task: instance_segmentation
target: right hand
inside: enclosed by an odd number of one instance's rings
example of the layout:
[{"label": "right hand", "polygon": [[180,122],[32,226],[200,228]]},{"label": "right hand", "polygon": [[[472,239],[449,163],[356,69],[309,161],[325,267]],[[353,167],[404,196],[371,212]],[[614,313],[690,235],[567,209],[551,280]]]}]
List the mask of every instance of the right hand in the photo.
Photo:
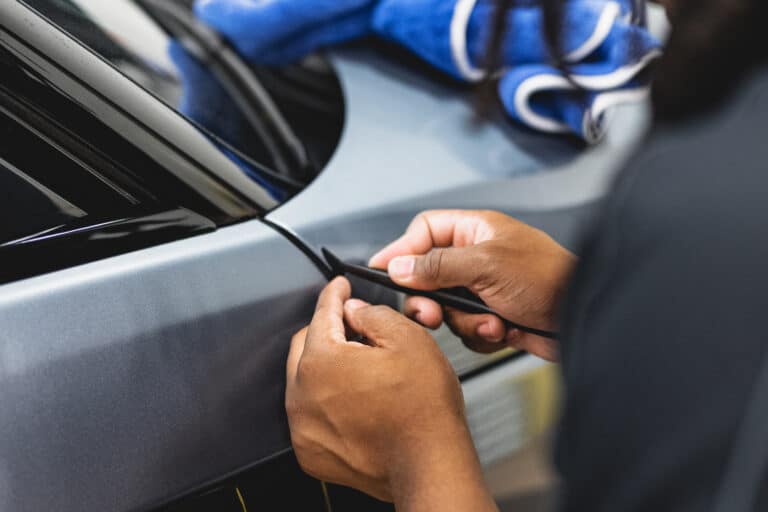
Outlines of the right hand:
[{"label": "right hand", "polygon": [[[556,331],[559,302],[577,258],[543,232],[498,212],[446,210],[423,212],[414,219],[403,236],[376,254],[368,264],[375,268],[387,268],[390,276],[398,284],[420,290],[431,290],[454,287],[466,287],[508,320],[542,330]],[[485,353],[495,352],[509,346],[525,350],[550,361],[558,360],[558,347],[555,341],[512,329],[507,331],[503,321],[494,315],[467,314],[450,308],[443,309],[431,299],[410,296],[405,302],[405,314],[428,328],[437,328],[444,320],[451,329],[470,349]]]}]

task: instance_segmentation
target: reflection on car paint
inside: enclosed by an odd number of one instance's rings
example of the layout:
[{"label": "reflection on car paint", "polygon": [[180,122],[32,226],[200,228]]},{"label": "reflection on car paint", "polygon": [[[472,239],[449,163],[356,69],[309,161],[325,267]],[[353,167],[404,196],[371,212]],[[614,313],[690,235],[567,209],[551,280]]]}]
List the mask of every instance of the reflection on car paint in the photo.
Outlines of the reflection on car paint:
[{"label": "reflection on car paint", "polygon": [[[30,4],[127,75],[205,131],[248,176],[264,184],[277,200],[283,200],[311,180],[329,159],[339,140],[343,122],[343,99],[338,81],[329,65],[316,57],[285,70],[250,69],[217,35],[196,21],[183,2],[137,2],[114,0],[108,5],[100,0],[27,0]],[[294,148],[301,155],[298,161],[284,161]],[[206,45],[215,47],[220,55],[213,55]],[[115,9],[114,2],[119,2],[120,9]],[[291,132],[287,141],[285,132]]]}]

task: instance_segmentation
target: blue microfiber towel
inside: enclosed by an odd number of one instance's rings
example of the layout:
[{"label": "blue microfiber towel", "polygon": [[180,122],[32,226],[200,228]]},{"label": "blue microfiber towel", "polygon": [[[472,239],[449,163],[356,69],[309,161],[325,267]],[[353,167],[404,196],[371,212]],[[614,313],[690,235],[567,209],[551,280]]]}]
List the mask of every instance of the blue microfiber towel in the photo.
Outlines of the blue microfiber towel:
[{"label": "blue microfiber towel", "polygon": [[533,129],[547,133],[576,134],[589,143],[595,143],[604,136],[610,110],[618,104],[641,101],[648,97],[649,90],[646,84],[637,79],[632,79],[615,88],[604,90],[579,89],[557,69],[546,65],[526,65],[515,68],[504,75],[498,86],[499,94],[506,110],[512,118]]},{"label": "blue microfiber towel", "polygon": [[[318,48],[372,34],[401,44],[435,67],[460,80],[479,81],[487,75],[482,66],[490,35],[490,23],[495,6],[493,0],[197,0],[195,10],[199,16],[227,36],[245,56],[260,64],[278,64],[292,61]],[[601,92],[642,87],[635,79],[652,59],[659,55],[659,44],[643,27],[644,11],[634,7],[640,0],[565,0],[563,7],[563,52],[574,82],[588,90],[582,97],[598,97]],[[553,122],[560,123],[560,132],[567,130],[590,141],[597,139],[603,122],[588,125],[562,122],[567,118],[575,119],[579,104],[573,101],[578,94],[560,87],[536,88],[547,81],[534,79],[537,71],[549,76],[559,73],[546,65],[551,59],[543,33],[543,12],[536,0],[519,0],[506,16],[507,31],[502,46],[502,64],[506,70],[504,84],[499,90],[508,109],[518,104],[520,97],[536,98],[538,112],[548,111]],[[531,123],[526,111],[509,110],[510,116],[536,129],[543,129],[544,123]],[[582,115],[590,111],[589,100],[581,102]],[[525,88],[525,95],[514,92],[511,83]],[[627,100],[636,96],[624,94],[613,96]],[[543,110],[546,101],[552,104]]]},{"label": "blue microfiber towel", "polygon": [[647,81],[642,79],[643,72],[653,60],[660,56],[659,44],[643,27],[631,23],[617,11],[618,15],[611,25],[611,29],[590,53],[568,64],[568,78],[559,70],[545,64],[522,64],[510,67],[505,71],[499,85],[499,94],[507,111],[513,118],[534,129],[552,133],[574,133],[591,143],[601,139],[605,132],[608,110],[619,104],[641,101],[648,96],[649,89]]},{"label": "blue microfiber towel", "polygon": [[[402,44],[435,66],[457,78],[475,82],[486,75],[480,68],[488,47],[495,1],[490,0],[381,0],[373,19],[374,30],[381,36]],[[572,0],[564,3],[562,40],[563,50],[567,61],[576,62],[592,54],[608,38],[616,21],[630,15],[629,4],[602,0]],[[535,63],[547,63],[550,59],[549,48],[544,36],[542,8],[535,2],[521,2],[507,14],[505,39],[502,44],[502,63],[508,66]]]},{"label": "blue microfiber towel", "polygon": [[341,43],[370,34],[370,22],[373,11],[378,2],[374,0],[196,0],[194,10],[198,17],[226,36],[244,56],[258,64],[275,65],[290,63],[319,48]]},{"label": "blue microfiber towel", "polygon": [[[637,77],[659,53],[659,43],[642,27],[643,14],[633,9],[632,1],[614,2],[599,0],[571,0],[563,4],[563,51],[571,78],[570,82],[560,71],[545,64],[549,59],[549,49],[543,33],[543,11],[537,3],[520,4],[507,15],[507,33],[503,42],[501,60],[507,70],[499,87],[501,99],[511,117],[532,128],[551,133],[573,133],[591,143],[601,139],[605,131],[607,110],[619,103],[641,100],[647,96],[647,90]],[[380,34],[404,45],[433,65],[459,79],[476,82],[486,76],[480,65],[487,50],[494,5],[493,0],[459,0],[454,3],[441,0],[382,0],[373,17],[373,28]],[[585,89],[578,90],[574,83]]]}]

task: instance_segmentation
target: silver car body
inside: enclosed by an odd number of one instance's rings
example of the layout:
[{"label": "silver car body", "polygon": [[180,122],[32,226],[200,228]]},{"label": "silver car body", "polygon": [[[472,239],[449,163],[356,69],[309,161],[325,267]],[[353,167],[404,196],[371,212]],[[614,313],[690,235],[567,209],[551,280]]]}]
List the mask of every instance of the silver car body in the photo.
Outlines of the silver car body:
[{"label": "silver car body", "polygon": [[[283,409],[284,361],[291,334],[309,321],[317,293],[326,281],[310,260],[273,228],[257,219],[207,234],[0,286],[0,510],[139,510],[236,473],[291,448]],[[423,76],[366,50],[346,50],[332,55],[345,92],[347,117],[342,140],[330,164],[306,190],[268,215],[269,220],[293,230],[314,247],[328,246],[345,258],[361,261],[401,232],[412,217],[425,208],[485,208],[502,210],[544,229],[567,246],[575,247],[581,229],[594,212],[618,162],[638,132],[635,121],[644,113],[628,109],[605,144],[585,154],[570,142],[530,133],[501,120],[473,128],[471,95],[452,87],[433,83]],[[551,424],[556,397],[552,370],[527,356],[463,382],[471,424],[485,463],[509,460]],[[462,349],[456,340],[442,333],[439,338],[460,374],[489,362]]]}]

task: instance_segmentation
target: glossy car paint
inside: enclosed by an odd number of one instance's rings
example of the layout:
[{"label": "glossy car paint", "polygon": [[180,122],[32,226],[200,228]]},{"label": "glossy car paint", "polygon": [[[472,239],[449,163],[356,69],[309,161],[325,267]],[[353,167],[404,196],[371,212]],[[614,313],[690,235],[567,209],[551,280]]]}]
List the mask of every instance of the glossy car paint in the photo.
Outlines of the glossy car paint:
[{"label": "glossy car paint", "polygon": [[[0,510],[141,510],[226,476],[289,447],[282,402],[284,358],[291,333],[307,321],[324,278],[299,250],[257,219],[197,237],[139,251],[0,287],[0,402],[5,413],[0,421]],[[450,85],[436,85],[420,74],[366,53],[338,53],[334,58],[345,88],[348,115],[344,138],[332,162],[310,187],[272,214],[269,220],[291,227],[314,245],[328,245],[345,258],[362,260],[401,231],[413,214],[427,207],[496,207],[532,221],[570,246],[605,188],[623,144],[611,142],[590,156],[576,157],[580,149],[565,141],[538,136],[499,122],[474,131],[467,124],[472,106],[465,91]],[[21,47],[13,31],[25,31],[51,55],[31,57],[31,64],[84,101],[96,101],[102,118],[120,120],[129,136],[172,168],[188,166],[236,172],[229,161],[216,155],[196,131],[139,88],[28,13],[19,18],[19,3],[0,3],[0,38],[10,46]],[[480,408],[489,390],[513,400],[526,416],[500,438],[505,449],[513,451],[546,425],[531,421],[537,395],[516,384],[525,376],[542,368],[526,358],[464,383],[475,432],[487,417]],[[76,77],[60,75],[51,62],[69,62],[94,90],[110,96],[103,102],[78,86]],[[485,361],[463,361],[447,337],[441,342],[464,372]],[[548,172],[539,170],[576,158],[575,162]]]},{"label": "glossy car paint", "polygon": [[317,292],[325,280],[305,256],[260,221],[252,221],[200,236],[3,286],[0,295],[0,403],[4,412],[0,424],[0,510],[39,510],[54,507],[59,511],[141,509],[243,469],[290,446],[283,410],[284,362],[291,334],[308,322]]}]

